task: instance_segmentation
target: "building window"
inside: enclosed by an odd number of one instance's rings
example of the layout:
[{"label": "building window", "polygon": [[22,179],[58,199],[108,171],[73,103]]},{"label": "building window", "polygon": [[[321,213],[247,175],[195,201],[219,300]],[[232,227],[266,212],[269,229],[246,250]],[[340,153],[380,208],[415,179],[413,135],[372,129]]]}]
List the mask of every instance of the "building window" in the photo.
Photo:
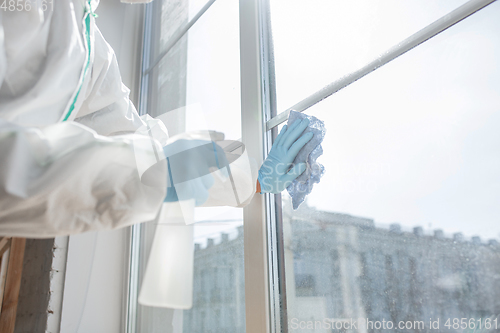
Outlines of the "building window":
[{"label": "building window", "polygon": [[296,296],[303,297],[307,297],[316,296],[316,287],[315,278],[314,276],[309,274],[299,275],[297,274],[295,278],[295,282]]}]

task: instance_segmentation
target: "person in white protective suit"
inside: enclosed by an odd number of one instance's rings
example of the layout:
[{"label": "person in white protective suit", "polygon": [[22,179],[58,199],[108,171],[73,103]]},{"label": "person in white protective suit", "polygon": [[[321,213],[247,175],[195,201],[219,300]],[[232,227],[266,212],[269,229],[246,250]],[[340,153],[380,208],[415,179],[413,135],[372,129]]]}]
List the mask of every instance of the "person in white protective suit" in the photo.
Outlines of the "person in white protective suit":
[{"label": "person in white protective suit", "polygon": [[[155,219],[163,202],[179,200],[181,196],[196,200],[196,205],[212,206],[217,205],[242,206],[250,201],[254,193],[278,193],[305,170],[305,165],[290,166],[301,147],[312,137],[300,134],[308,124],[304,122],[290,129],[284,128],[259,172],[250,158],[236,160],[229,165],[231,177],[211,177],[208,172],[215,166],[209,161],[205,162],[205,154],[195,151],[191,159],[174,157],[181,151],[197,146],[212,147],[218,169],[228,166],[219,146],[210,141],[170,138],[163,123],[148,116],[140,117],[129,99],[129,90],[123,85],[114,53],[96,26],[93,12],[98,5],[97,1],[72,0],[54,1],[53,11],[34,7],[29,11],[0,11],[0,235],[41,238],[72,234],[93,230],[113,229]],[[176,177],[190,183],[177,194],[172,185]],[[198,178],[191,175],[177,175],[174,168],[187,170],[194,164]],[[241,194],[239,200],[234,200],[233,188]],[[149,174],[150,180],[145,179],[144,174]]]}]

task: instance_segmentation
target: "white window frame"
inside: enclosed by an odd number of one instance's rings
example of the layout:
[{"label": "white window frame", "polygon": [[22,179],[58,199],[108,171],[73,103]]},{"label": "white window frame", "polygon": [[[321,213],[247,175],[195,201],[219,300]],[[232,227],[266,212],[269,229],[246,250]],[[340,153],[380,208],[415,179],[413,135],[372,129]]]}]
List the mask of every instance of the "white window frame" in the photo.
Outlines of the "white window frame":
[{"label": "white window frame", "polygon": [[[402,41],[378,58],[370,62],[358,70],[328,85],[277,115],[274,82],[274,69],[271,31],[270,27],[269,0],[239,0],[240,49],[241,108],[242,140],[250,156],[254,157],[260,165],[267,155],[276,133],[277,126],[286,120],[291,110],[302,112],[312,106],[433,37],[493,2],[496,0],[471,0]],[[281,195],[267,195],[256,195],[250,204],[244,208],[244,240],[246,333],[269,333],[288,332],[286,314],[286,294],[284,271],[284,263],[281,210]],[[130,241],[130,267],[128,297],[129,301],[126,321],[127,333],[135,333],[139,269],[140,225],[135,225],[132,229]],[[148,23],[152,8],[150,4],[145,9],[142,74],[146,76],[159,61],[149,64],[149,54],[151,27]],[[169,45],[173,46],[206,11],[216,0],[209,0],[199,13],[173,36]],[[146,110],[147,99],[142,96],[147,96],[147,80],[141,80],[140,113]],[[165,55],[165,50],[160,56]]]},{"label": "white window frame", "polygon": [[[268,64],[270,59],[268,21],[265,16],[268,2],[259,0],[239,0],[240,24],[240,63],[242,140],[250,156],[256,158],[259,166],[262,162],[268,150],[267,143],[271,142],[269,135],[265,129],[265,122],[271,117],[271,94],[272,88],[269,83],[269,78],[273,77]],[[245,283],[246,332],[256,332],[269,333],[276,325],[271,324],[275,322],[276,314],[276,293],[270,292],[277,281],[271,278],[277,270],[273,269],[272,260],[273,252],[269,250],[277,247],[272,246],[274,219],[272,215],[274,204],[271,204],[272,196],[267,195],[256,195],[250,204],[244,208],[244,237]]]}]

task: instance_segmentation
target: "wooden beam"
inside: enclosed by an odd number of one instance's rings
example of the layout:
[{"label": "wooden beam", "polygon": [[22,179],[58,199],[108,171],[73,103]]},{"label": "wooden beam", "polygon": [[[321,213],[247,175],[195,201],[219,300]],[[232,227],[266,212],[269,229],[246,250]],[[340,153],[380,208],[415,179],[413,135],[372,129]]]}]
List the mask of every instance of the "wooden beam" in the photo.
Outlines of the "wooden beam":
[{"label": "wooden beam", "polygon": [[9,250],[11,239],[10,237],[2,237],[0,241],[0,258],[7,250],[8,248]]},{"label": "wooden beam", "polygon": [[15,325],[19,292],[21,283],[22,272],[26,239],[24,238],[12,238],[11,242],[10,253],[5,286],[5,289],[0,317],[0,332],[5,333],[13,333]]},{"label": "wooden beam", "polygon": [[1,311],[1,306],[3,301],[3,297],[5,290],[5,285],[7,273],[9,254],[11,253],[9,252],[10,246],[10,239],[9,242],[9,248],[7,248],[0,258],[0,313]]}]

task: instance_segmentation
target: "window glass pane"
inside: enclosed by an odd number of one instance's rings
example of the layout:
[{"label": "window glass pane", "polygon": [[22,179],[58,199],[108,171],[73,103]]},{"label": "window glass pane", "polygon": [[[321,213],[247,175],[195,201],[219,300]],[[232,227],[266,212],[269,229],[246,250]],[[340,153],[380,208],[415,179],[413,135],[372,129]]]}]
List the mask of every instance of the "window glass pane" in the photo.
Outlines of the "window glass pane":
[{"label": "window glass pane", "polygon": [[270,0],[276,72],[278,112],[283,111],[326,85],[355,70],[360,68],[394,45],[463,4],[467,0],[357,0],[353,1],[325,0],[310,1],[306,0]]},{"label": "window glass pane", "polygon": [[[241,136],[238,2],[230,0],[220,0],[215,2],[188,32],[146,77],[148,85],[147,106],[147,113],[163,120],[171,136],[187,132],[213,130],[223,133],[226,140],[239,140]],[[187,310],[176,310],[139,306],[138,332],[200,333],[205,332],[245,332],[243,238],[243,211],[238,207],[195,208],[193,309]],[[153,12],[168,12],[168,8],[177,9],[175,16],[191,16],[191,7],[197,4],[201,7],[205,2],[196,1],[155,1]],[[143,246],[142,269],[144,271],[155,230],[156,224],[152,223],[143,227]],[[153,23],[154,31],[153,36],[159,36],[171,29],[169,22],[175,25],[177,21],[170,21],[157,16]]]},{"label": "window glass pane", "polygon": [[[297,211],[291,209],[288,196],[284,195],[283,212],[288,319],[289,331],[306,332],[297,328],[300,322],[321,321],[319,332],[330,332],[331,318],[351,326],[351,318],[369,320],[368,332],[408,331],[396,328],[400,322],[425,326],[411,331],[473,332],[473,326],[457,327],[455,319],[467,318],[467,325],[473,325],[490,318],[492,324],[500,311],[500,222],[500,92],[500,20],[500,3],[494,3],[441,34],[306,111],[326,122],[327,133],[323,145],[324,154],[319,160],[326,168],[325,176]],[[392,330],[381,326],[384,320],[394,325]],[[490,325],[490,331],[499,331],[495,327]]]},{"label": "window glass pane", "polygon": [[163,115],[164,119],[175,118],[175,120],[166,124],[171,135],[185,130],[190,131],[208,129],[223,132],[227,139],[238,140],[241,136],[241,124],[239,48],[238,4],[228,0],[218,0],[210,8],[162,60],[149,76],[150,92],[148,100],[148,113],[154,116]]},{"label": "window glass pane", "polygon": [[155,61],[160,53],[165,52],[165,47],[169,45],[172,37],[200,12],[200,11],[208,2],[208,0],[165,0],[160,2],[160,4],[155,4],[155,9],[153,15],[155,20],[152,35],[152,43],[151,48],[150,61]]}]

